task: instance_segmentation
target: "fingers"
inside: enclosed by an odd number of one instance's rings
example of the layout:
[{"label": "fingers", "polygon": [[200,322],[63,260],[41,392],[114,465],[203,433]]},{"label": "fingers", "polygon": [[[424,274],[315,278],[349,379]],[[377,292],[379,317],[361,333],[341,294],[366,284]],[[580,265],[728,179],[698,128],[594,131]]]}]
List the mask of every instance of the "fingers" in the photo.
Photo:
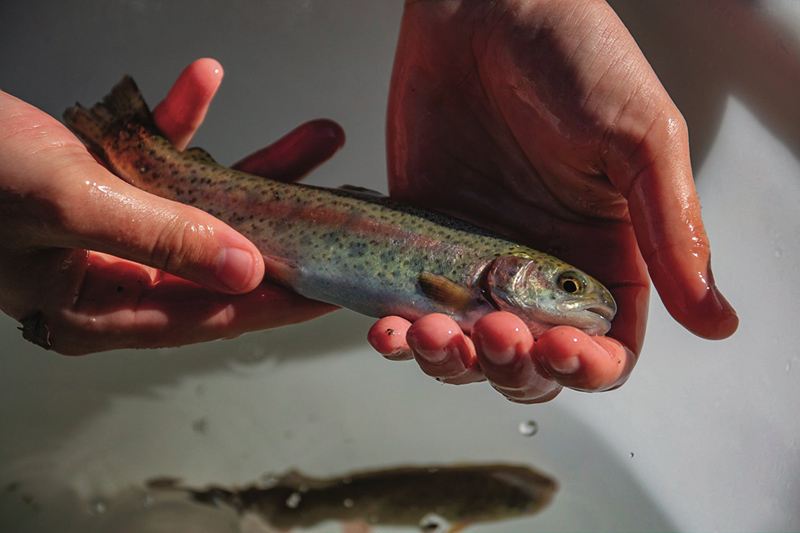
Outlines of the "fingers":
[{"label": "fingers", "polygon": [[455,321],[445,315],[431,314],[423,317],[412,324],[407,333],[407,341],[417,363],[423,372],[441,382],[453,384],[464,384],[484,380],[480,371],[474,347],[471,341],[462,331]]},{"label": "fingers", "polygon": [[[699,201],[693,180],[689,156],[687,129],[682,118],[670,101],[659,101],[662,111],[641,137],[636,133],[616,136],[612,141],[608,156],[609,177],[628,200],[628,206],[639,246],[654,284],[670,314],[693,333],[708,339],[721,339],[732,335],[738,325],[738,318],[735,311],[716,287],[711,269],[709,242],[701,218]],[[623,131],[626,122],[623,117],[620,121]],[[637,131],[631,125],[629,131]]]},{"label": "fingers", "polygon": [[464,384],[483,380],[472,341],[465,335],[455,321],[445,315],[431,314],[423,317],[412,324],[400,317],[387,317],[380,320],[369,330],[368,339],[374,348],[390,360],[406,360],[414,358],[424,373],[444,383],[457,384]]},{"label": "fingers", "polygon": [[411,325],[410,321],[394,316],[390,316],[381,319],[372,326],[368,333],[368,342],[380,353],[387,359],[397,361],[414,359],[413,354],[407,342],[407,332]]},{"label": "fingers", "polygon": [[[331,120],[321,119],[303,124],[271,145],[245,158],[232,167],[243,172],[283,181],[296,181],[333,156],[344,144],[345,136],[341,126]],[[153,111],[156,124],[173,145],[182,150],[186,148],[202,122],[213,98],[221,83],[224,74],[221,66],[215,59],[203,58],[192,62],[180,75],[164,100]]]},{"label": "fingers", "polygon": [[512,401],[520,403],[532,403],[548,401],[554,398],[563,387],[589,392],[603,391],[619,386],[627,379],[636,361],[635,355],[619,341],[605,337],[588,335],[572,327],[560,326],[545,332],[535,343],[527,327],[518,317],[509,313],[497,312],[486,316],[477,322],[472,333],[481,367],[486,377],[496,389]]},{"label": "fingers", "polygon": [[590,336],[572,327],[560,326],[550,330],[537,340],[536,349],[536,357],[548,374],[556,381],[564,386],[577,390],[588,392],[598,392],[615,388],[623,384],[632,370],[637,357],[619,341],[607,337],[597,336]]},{"label": "fingers", "polygon": [[551,329],[535,342],[529,330],[519,318],[507,312],[496,312],[481,318],[474,326],[471,339],[464,334],[453,320],[444,315],[433,314],[421,318],[412,325],[407,321],[398,317],[387,317],[377,322],[370,331],[368,338],[373,347],[389,359],[400,360],[414,358],[424,373],[446,383],[459,384],[488,380],[493,387],[511,401],[518,403],[536,403],[548,401],[556,397],[563,387],[590,392],[609,390],[620,386],[630,374],[636,361],[636,355],[616,339],[590,336],[574,328],[562,326]]},{"label": "fingers", "polygon": [[331,120],[319,119],[301,125],[271,145],[243,159],[231,167],[247,173],[287,182],[298,180],[329,159],[344,145],[345,137],[341,126]]},{"label": "fingers", "polygon": [[535,356],[534,340],[527,326],[517,316],[504,312],[497,312],[484,317],[476,323],[472,336],[478,353],[481,367],[486,377],[495,389],[510,400],[519,403],[537,403],[551,400],[560,392],[561,386],[550,378],[542,368]]},{"label": "fingers", "polygon": [[14,210],[7,213],[0,234],[10,237],[3,240],[4,246],[94,249],[164,270],[207,287],[226,292],[245,292],[256,287],[263,276],[263,263],[260,252],[245,238],[223,223],[199,210],[148,194],[122,181],[98,164],[81,143],[61,124],[32,106],[3,94],[2,130],[15,133],[4,137],[0,150],[0,176],[3,182],[2,200]]},{"label": "fingers", "polygon": [[[687,125],[645,58],[622,23],[603,2],[596,7],[605,13],[605,35],[614,35],[588,51],[595,59],[585,72],[594,74],[589,85],[592,89],[585,98],[585,108],[595,116],[602,129],[595,134],[603,139],[599,147],[601,168],[625,199],[638,244],[654,284],[671,315],[692,332],[705,338],[718,339],[730,336],[739,325],[736,313],[717,288],[711,272],[709,243],[702,221],[699,202],[693,179],[690,157]],[[587,17],[582,31],[596,32],[593,17]],[[603,58],[617,58],[613,62]]]},{"label": "fingers", "polygon": [[[8,217],[1,231],[13,234],[28,247],[82,248],[96,250],[158,268],[213,289],[231,293],[248,292],[259,284],[264,274],[261,254],[252,243],[228,226],[202,211],[148,194],[122,181],[98,164],[81,143],[62,125],[36,108],[7,95],[2,95],[2,129],[16,134],[3,137],[0,153],[0,175],[5,186],[4,199],[20,213]],[[208,64],[201,61],[192,65]]]},{"label": "fingers", "polygon": [[223,78],[223,68],[216,60],[208,58],[202,58],[193,62],[183,70],[163,101],[154,108],[153,113],[156,123],[161,131],[172,144],[180,150],[185,149],[203,120],[210,104]]},{"label": "fingers", "polygon": [[[83,255],[72,253],[67,261],[54,255],[48,266],[51,274],[43,284],[39,275],[34,279],[21,271],[17,273],[18,282],[31,297],[25,302],[29,307],[18,318],[26,325],[34,319],[41,335],[30,340],[62,354],[78,355],[122,348],[152,348],[176,346],[238,336],[245,332],[266,329],[309,320],[336,309],[330,305],[306,299],[288,290],[264,283],[248,294],[230,295],[207,289],[171,275],[108,255],[93,252]],[[44,262],[38,261],[36,271],[43,274]]]},{"label": "fingers", "polygon": [[259,284],[264,274],[263,260],[260,252],[250,241],[222,222],[200,210],[146,193],[116,178],[87,156],[87,160],[79,161],[60,171],[59,176],[66,186],[52,199],[55,215],[50,231],[41,244],[55,247],[91,249],[154,267],[215,290],[230,293],[248,292]]}]

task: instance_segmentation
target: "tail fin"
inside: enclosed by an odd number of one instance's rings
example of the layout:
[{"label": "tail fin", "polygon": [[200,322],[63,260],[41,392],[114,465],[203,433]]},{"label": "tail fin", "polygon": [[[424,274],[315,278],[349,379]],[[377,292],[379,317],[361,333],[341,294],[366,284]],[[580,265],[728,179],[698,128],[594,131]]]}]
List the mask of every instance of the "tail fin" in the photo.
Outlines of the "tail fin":
[{"label": "tail fin", "polygon": [[121,127],[126,123],[139,123],[155,129],[155,124],[149,109],[131,76],[125,76],[111,91],[102,101],[87,109],[78,104],[64,112],[63,117],[66,124],[87,146],[99,155],[104,155],[104,139],[109,132]]},{"label": "tail fin", "polygon": [[213,505],[218,507],[222,504],[226,504],[241,513],[244,509],[244,505],[238,492],[226,489],[216,486],[211,486],[204,490],[196,490],[183,486],[181,478],[169,477],[156,477],[147,480],[145,483],[146,488],[150,490],[161,491],[173,491],[184,493],[192,500],[200,503]]}]

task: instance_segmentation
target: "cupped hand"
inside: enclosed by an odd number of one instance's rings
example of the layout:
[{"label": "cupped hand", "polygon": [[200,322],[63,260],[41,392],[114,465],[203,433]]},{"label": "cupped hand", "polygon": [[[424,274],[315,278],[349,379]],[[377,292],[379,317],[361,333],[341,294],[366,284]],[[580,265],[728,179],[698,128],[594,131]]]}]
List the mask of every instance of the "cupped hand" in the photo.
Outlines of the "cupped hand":
[{"label": "cupped hand", "polygon": [[606,284],[618,303],[618,313],[607,337],[591,337],[572,327],[555,327],[535,341],[519,319],[506,313],[490,314],[476,324],[470,339],[449,318],[433,314],[412,324],[393,316],[375,324],[369,339],[378,351],[393,359],[415,358],[425,373],[448,383],[464,383],[486,379],[512,401],[533,402],[551,399],[564,387],[598,392],[619,386],[628,378],[642,347],[646,323],[650,278],[671,315],[693,333],[714,340],[734,333],[739,318],[715,286],[710,266],[710,252],[691,171],[686,124],[627,30],[610,7],[600,0],[407,1],[395,60],[388,115],[388,149],[391,196],[437,209],[491,228],[570,262]]},{"label": "cupped hand", "polygon": [[[0,91],[0,309],[22,323],[23,334],[33,342],[65,354],[80,354],[120,348],[142,348],[174,346],[239,335],[245,332],[308,320],[336,309],[262,281],[264,270],[261,255],[252,243],[224,223],[199,210],[145,193],[123,182],[98,163],[77,138],[55,119],[6,93]],[[333,155],[344,143],[342,128],[328,120],[306,123],[272,145],[243,160],[237,167],[247,172],[282,180],[298,179]],[[199,59],[185,69],[163,102],[153,110],[157,124],[174,145],[183,150],[201,123],[222,78],[222,69],[214,59]]]}]

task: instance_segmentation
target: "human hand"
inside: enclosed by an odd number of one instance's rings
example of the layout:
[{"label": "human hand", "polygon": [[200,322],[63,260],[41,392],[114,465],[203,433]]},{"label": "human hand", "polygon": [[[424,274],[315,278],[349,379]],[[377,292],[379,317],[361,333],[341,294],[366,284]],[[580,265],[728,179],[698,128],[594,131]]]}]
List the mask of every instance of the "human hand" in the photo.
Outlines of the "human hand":
[{"label": "human hand", "polygon": [[[264,269],[261,255],[252,243],[224,223],[199,210],[145,193],[117,178],[97,162],[78,139],[54,118],[10,95],[0,92],[0,309],[22,323],[25,337],[63,354],[80,354],[120,348],[144,348],[180,345],[238,335],[245,332],[299,322],[330,312],[336,307],[307,299],[262,280]],[[296,180],[333,155],[344,143],[342,128],[328,120],[306,123],[272,145],[239,162],[238,169],[275,179]],[[196,60],[182,73],[164,101],[154,109],[155,122],[174,145],[183,150],[201,123],[222,78],[222,69],[214,59]]]},{"label": "human hand", "polygon": [[619,309],[607,337],[591,337],[572,327],[554,327],[535,342],[520,320],[506,313],[489,314],[476,324],[470,339],[447,317],[432,314],[412,324],[393,316],[378,322],[370,331],[370,343],[390,359],[415,358],[425,373],[451,384],[487,380],[512,401],[528,403],[552,399],[564,386],[589,392],[616,388],[628,378],[643,344],[651,279],[672,316],[696,335],[711,339],[725,338],[735,331],[739,318],[713,284],[709,248],[692,176],[686,124],[620,19],[602,0],[407,1],[395,60],[388,116],[388,149],[391,196],[437,209],[498,231],[573,264],[605,283],[616,299]]}]

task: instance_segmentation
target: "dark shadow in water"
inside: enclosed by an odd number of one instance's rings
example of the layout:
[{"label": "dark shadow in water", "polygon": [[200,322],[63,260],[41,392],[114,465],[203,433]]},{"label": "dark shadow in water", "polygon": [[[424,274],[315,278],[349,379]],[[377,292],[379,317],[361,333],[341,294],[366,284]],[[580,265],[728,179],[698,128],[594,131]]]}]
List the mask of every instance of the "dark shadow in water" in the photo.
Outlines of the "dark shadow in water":
[{"label": "dark shadow in water", "polygon": [[[547,522],[538,522],[535,516],[559,498],[559,491],[575,491],[570,485],[560,486],[559,482],[529,465],[488,463],[482,464],[430,465],[363,470],[331,478],[312,478],[293,470],[281,476],[262,477],[253,485],[239,489],[212,485],[204,488],[181,487],[180,481],[167,478],[156,479],[89,501],[83,500],[65,487],[47,504],[39,503],[20,481],[0,494],[0,527],[22,533],[57,530],[63,533],[184,533],[252,532],[254,523],[258,525],[257,531],[302,531],[330,521],[364,526],[401,527],[403,531],[437,532],[457,531],[475,524],[512,531],[535,529],[561,530],[557,515],[549,517]],[[613,474],[607,478],[619,495],[624,495],[624,504],[601,494],[590,504],[619,510],[617,523],[611,525],[613,529],[645,531],[675,531],[676,527],[619,462],[584,426],[579,425],[576,435],[589,452],[585,459],[607,465]],[[564,504],[556,513],[570,512],[574,499]],[[500,524],[512,520],[509,530]],[[564,423],[576,422],[567,415]]]},{"label": "dark shadow in water", "polygon": [[718,132],[727,99],[731,96],[739,97],[770,131],[783,141],[796,157],[800,158],[800,52],[797,35],[782,27],[776,18],[770,19],[766,8],[756,0],[608,0],[635,38],[689,124],[690,140],[694,165],[697,170],[705,159]]}]

